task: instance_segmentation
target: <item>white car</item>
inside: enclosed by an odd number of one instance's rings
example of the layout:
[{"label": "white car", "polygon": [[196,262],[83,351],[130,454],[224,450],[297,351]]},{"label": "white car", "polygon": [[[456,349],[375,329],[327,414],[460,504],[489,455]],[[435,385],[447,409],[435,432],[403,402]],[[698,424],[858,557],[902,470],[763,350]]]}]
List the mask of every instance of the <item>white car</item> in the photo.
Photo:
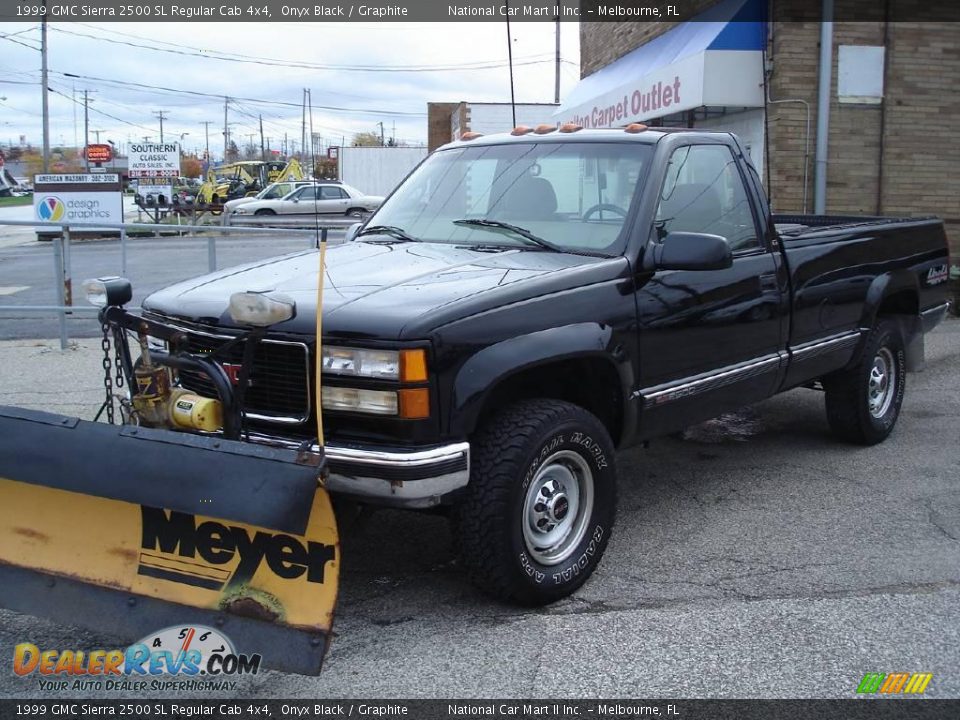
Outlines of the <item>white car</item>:
[{"label": "white car", "polygon": [[383,197],[365,195],[355,188],[338,182],[312,184],[298,188],[279,199],[258,199],[242,204],[233,211],[235,215],[272,215],[337,214],[360,218],[378,208],[383,201]]},{"label": "white car", "polygon": [[230,200],[224,204],[224,212],[228,214],[235,212],[237,207],[258,200],[263,200],[280,199],[294,190],[298,188],[312,185],[314,181],[306,180],[299,180],[295,181],[284,181],[272,183],[255,195]]}]

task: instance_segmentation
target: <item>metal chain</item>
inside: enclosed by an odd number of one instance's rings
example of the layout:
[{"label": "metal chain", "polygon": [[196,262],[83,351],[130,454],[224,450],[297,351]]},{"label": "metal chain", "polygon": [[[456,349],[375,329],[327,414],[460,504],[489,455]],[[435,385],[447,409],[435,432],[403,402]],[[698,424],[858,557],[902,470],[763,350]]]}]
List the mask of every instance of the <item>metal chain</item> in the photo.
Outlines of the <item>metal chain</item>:
[{"label": "metal chain", "polygon": [[105,405],[107,416],[107,422],[115,425],[114,410],[113,383],[111,372],[110,339],[110,327],[108,323],[104,322],[102,326],[102,338],[101,345],[104,356],[102,362],[102,366],[104,370]]},{"label": "metal chain", "polygon": [[120,343],[118,341],[115,345],[115,377],[114,384],[118,389],[124,387],[124,381],[123,366]]}]

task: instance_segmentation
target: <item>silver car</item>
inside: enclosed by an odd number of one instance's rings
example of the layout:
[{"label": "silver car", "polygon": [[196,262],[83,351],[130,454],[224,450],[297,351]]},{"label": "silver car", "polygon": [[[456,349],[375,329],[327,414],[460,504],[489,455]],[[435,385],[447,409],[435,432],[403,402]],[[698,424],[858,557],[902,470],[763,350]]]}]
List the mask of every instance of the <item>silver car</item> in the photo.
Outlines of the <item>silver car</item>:
[{"label": "silver car", "polygon": [[237,198],[229,201],[224,204],[224,211],[228,214],[235,212],[238,207],[257,200],[264,200],[279,199],[285,196],[297,188],[309,186],[315,183],[309,180],[298,180],[296,181],[284,181],[272,183],[255,195],[247,197]]},{"label": "silver car", "polygon": [[242,204],[233,211],[238,215],[281,215],[332,214],[345,215],[359,218],[377,209],[383,201],[383,197],[365,195],[355,188],[342,183],[320,183],[298,188],[279,199],[258,199]]}]

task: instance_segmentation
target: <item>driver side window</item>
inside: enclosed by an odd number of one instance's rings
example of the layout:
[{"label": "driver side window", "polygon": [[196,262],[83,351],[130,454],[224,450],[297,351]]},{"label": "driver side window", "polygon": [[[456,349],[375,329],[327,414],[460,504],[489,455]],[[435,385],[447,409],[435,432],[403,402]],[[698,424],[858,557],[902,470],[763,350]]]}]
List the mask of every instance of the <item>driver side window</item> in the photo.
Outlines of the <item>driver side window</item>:
[{"label": "driver side window", "polygon": [[759,247],[760,243],[746,189],[730,149],[724,145],[692,145],[678,148],[672,154],[658,204],[654,225],[655,239],[659,242],[671,232],[696,232],[723,236],[733,252],[740,252]]}]

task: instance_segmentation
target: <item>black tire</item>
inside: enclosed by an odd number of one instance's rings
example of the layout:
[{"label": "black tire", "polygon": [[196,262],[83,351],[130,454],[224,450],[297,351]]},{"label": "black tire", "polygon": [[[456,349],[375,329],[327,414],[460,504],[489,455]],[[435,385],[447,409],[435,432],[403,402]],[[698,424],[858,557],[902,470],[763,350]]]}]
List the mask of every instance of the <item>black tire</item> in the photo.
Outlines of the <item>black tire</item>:
[{"label": "black tire", "polygon": [[[464,565],[472,582],[481,590],[501,600],[532,606],[547,604],[570,595],[588,579],[600,561],[611,534],[616,510],[616,471],[614,446],[605,428],[595,416],[574,404],[553,400],[528,400],[511,405],[491,418],[472,440],[471,478],[465,495],[453,512],[456,539]],[[550,556],[548,544],[540,548],[526,539],[525,534],[538,539],[548,539],[547,528],[564,538],[553,544],[557,552]],[[534,522],[544,523],[538,530]]]},{"label": "black tire", "polygon": [[269,209],[260,209],[254,212],[254,216],[269,216],[276,215],[276,211]]},{"label": "black tire", "polygon": [[865,445],[877,444],[889,436],[898,418],[905,390],[906,366],[904,341],[896,324],[889,320],[881,320],[868,336],[859,362],[851,368],[823,377],[822,382],[825,392],[825,404],[828,421],[833,432],[840,438],[848,442]]}]

